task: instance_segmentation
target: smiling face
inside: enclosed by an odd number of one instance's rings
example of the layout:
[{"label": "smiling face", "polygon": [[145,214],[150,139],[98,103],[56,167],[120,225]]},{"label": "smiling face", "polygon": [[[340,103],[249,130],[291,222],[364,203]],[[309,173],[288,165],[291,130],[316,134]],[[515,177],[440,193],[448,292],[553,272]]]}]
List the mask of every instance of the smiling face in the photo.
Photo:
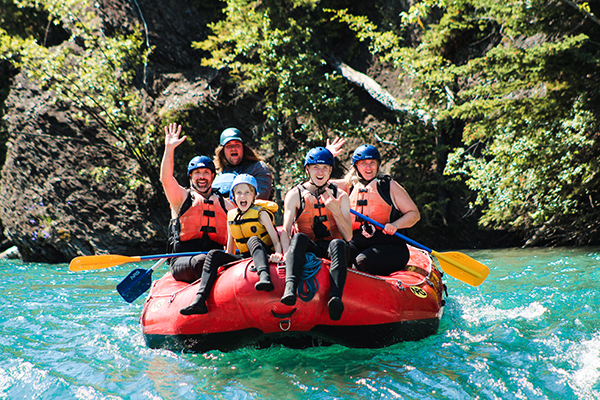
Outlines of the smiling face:
[{"label": "smiling face", "polygon": [[332,170],[332,166],[325,164],[311,164],[306,167],[307,172],[310,178],[310,182],[314,184],[315,186],[320,187],[324,186],[328,181],[330,177]]},{"label": "smiling face", "polygon": [[355,166],[360,176],[367,181],[370,181],[376,177],[378,173],[379,165],[378,161],[374,159],[369,159],[365,160],[360,160],[355,163]]},{"label": "smiling face", "polygon": [[243,145],[241,141],[237,140],[231,140],[224,145],[224,152],[226,160],[232,165],[238,165],[242,161],[243,157]]},{"label": "smiling face", "polygon": [[198,168],[191,171],[190,176],[190,184],[192,188],[201,194],[205,194],[210,191],[212,183],[214,179],[214,173],[210,169],[206,168]]},{"label": "smiling face", "polygon": [[234,200],[238,208],[243,212],[247,211],[254,203],[254,200],[256,195],[254,187],[248,184],[243,183],[235,186],[233,190]]}]

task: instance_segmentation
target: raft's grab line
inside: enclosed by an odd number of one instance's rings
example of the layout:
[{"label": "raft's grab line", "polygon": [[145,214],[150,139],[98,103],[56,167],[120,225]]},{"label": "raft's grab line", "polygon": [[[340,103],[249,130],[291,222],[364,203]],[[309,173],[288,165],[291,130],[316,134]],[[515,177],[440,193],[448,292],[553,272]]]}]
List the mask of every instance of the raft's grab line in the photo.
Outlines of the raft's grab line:
[{"label": "raft's grab line", "polygon": [[[393,276],[385,276],[375,275],[352,269],[348,269],[349,272],[369,278],[384,281],[395,281],[397,285],[403,291],[404,287],[417,286],[426,283],[433,287],[429,280],[433,269],[433,263],[430,256],[426,254],[430,261],[425,268],[418,266],[418,268],[426,272],[426,276],[416,271],[412,271],[416,274],[422,277],[421,280],[415,283],[407,284],[400,279]],[[156,295],[151,296],[155,298],[166,297],[170,297],[169,303],[172,303],[178,294],[188,289],[198,283],[201,280],[199,279],[171,293]],[[243,261],[243,260],[237,260],[223,265],[223,268],[237,263]],[[244,270],[244,276],[248,269],[248,264]],[[307,302],[311,300],[312,296],[303,301]],[[278,263],[278,268],[284,264]],[[318,290],[318,283],[315,292]],[[313,297],[316,293],[312,293]],[[407,267],[411,266],[409,263]],[[424,251],[423,249],[418,251]],[[245,259],[248,260],[251,258]]]}]

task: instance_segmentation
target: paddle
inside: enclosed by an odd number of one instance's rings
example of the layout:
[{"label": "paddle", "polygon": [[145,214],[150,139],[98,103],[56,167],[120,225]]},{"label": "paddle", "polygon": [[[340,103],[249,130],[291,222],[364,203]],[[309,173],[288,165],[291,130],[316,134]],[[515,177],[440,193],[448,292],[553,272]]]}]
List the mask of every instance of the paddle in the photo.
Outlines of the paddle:
[{"label": "paddle", "polygon": [[193,256],[204,253],[206,252],[188,252],[186,253],[175,253],[155,255],[137,256],[103,255],[80,256],[73,259],[69,266],[69,270],[74,271],[83,271],[87,270],[108,268],[111,267],[126,263],[165,258],[171,258],[185,256]]},{"label": "paddle", "polygon": [[[424,250],[433,255],[437,258],[443,270],[451,276],[472,286],[479,286],[487,277],[489,273],[489,268],[483,264],[460,252],[448,252],[440,253],[410,239],[396,231],[395,235],[403,239],[407,242],[414,246]],[[381,229],[384,229],[384,225],[351,209],[351,213],[363,219]]]},{"label": "paddle", "polygon": [[124,300],[131,303],[143,294],[151,287],[152,281],[152,272],[165,262],[167,258],[162,258],[149,269],[145,270],[141,268],[136,269],[129,273],[127,277],[117,285],[117,290]]}]

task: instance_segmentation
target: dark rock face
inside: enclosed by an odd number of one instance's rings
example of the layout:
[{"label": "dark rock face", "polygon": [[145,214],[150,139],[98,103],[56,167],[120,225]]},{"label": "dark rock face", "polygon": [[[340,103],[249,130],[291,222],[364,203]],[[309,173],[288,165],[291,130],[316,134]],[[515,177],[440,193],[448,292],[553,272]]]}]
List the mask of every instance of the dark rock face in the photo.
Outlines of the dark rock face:
[{"label": "dark rock face", "polygon": [[[115,140],[98,126],[81,122],[75,116],[76,110],[68,104],[54,104],[51,93],[43,91],[20,74],[13,79],[9,95],[5,102],[5,122],[9,136],[5,163],[0,183],[0,216],[7,239],[17,246],[24,261],[45,262],[67,262],[75,256],[108,253],[127,255],[140,255],[166,252],[168,206],[159,185],[135,184],[129,179],[138,166],[114,145]],[[147,95],[146,101],[150,123],[155,122],[163,111],[175,110],[183,104],[201,104],[208,89],[207,70],[199,67],[201,54],[191,47],[191,42],[205,38],[207,17],[219,11],[216,2],[206,2],[205,7],[183,2],[165,4],[157,1],[136,2],[105,0],[98,3],[99,15],[103,20],[104,30],[108,33],[115,29],[132,30],[147,26],[149,43],[154,47],[146,79],[140,76],[139,85]]]},{"label": "dark rock face", "polygon": [[127,187],[125,178],[136,166],[112,146],[103,132],[93,125],[83,126],[71,118],[72,110],[65,105],[49,106],[49,93],[40,91],[19,74],[7,102],[8,113],[5,118],[9,128],[10,138],[0,184],[0,213],[6,236],[17,245],[24,261],[65,262],[75,256],[109,252],[134,255],[152,251],[164,251],[166,217],[165,213],[149,213],[157,196],[149,185],[132,188]]}]

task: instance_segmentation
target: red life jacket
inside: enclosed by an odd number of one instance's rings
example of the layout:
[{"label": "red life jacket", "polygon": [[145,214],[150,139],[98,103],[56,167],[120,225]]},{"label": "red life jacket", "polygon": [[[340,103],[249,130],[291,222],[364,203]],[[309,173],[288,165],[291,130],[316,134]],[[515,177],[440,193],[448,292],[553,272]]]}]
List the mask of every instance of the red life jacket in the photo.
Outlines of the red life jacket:
[{"label": "red life jacket", "polygon": [[[175,228],[173,233],[177,242],[185,242],[197,239],[203,239],[207,238],[214,242],[224,246],[227,242],[227,212],[224,199],[217,195],[213,194],[207,199],[198,194],[192,195],[192,192],[188,192],[188,196],[181,208],[178,217],[175,222]],[[215,203],[219,203],[218,207]]]},{"label": "red life jacket", "polygon": [[[350,208],[384,225],[389,222],[393,222],[399,218],[401,214],[395,207],[391,198],[390,191],[390,177],[387,176],[381,179],[374,179],[366,185],[359,182],[353,188],[350,195]],[[363,221],[359,216],[352,215],[353,221],[352,230],[360,229]]]},{"label": "red life jacket", "polygon": [[[307,235],[311,241],[320,240],[324,240],[343,239],[338,228],[334,217],[321,200],[321,195],[317,196],[308,190],[301,184],[297,186],[300,198],[301,205],[296,214],[295,223],[295,227],[296,231]],[[335,197],[337,197],[337,186],[329,182],[329,187]]]}]

